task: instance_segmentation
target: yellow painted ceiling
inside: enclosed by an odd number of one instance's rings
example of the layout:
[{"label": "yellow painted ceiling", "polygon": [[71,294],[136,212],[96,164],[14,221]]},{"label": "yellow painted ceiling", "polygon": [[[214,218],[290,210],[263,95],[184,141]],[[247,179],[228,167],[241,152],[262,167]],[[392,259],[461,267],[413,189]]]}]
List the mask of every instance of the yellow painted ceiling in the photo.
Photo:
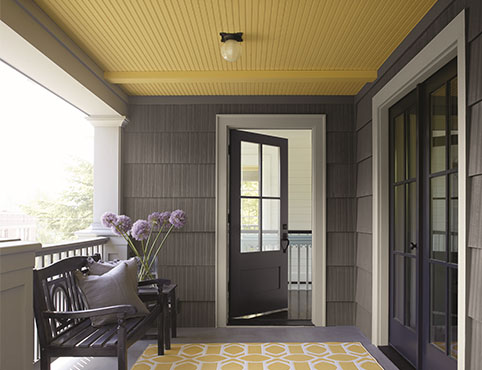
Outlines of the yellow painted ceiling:
[{"label": "yellow painted ceiling", "polygon": [[[116,82],[112,76],[130,76],[119,83],[128,95],[352,95],[357,93],[365,83],[373,79],[374,73],[433,5],[437,0],[173,0],[34,0],[106,73],[106,79]],[[220,36],[222,32],[244,32],[243,54],[235,64],[224,61],[220,54]],[[321,78],[299,78],[293,71],[309,71],[320,72]],[[205,72],[205,79],[193,79],[194,72]],[[176,72],[171,79],[157,72]],[[276,71],[279,78],[268,77],[267,71]],[[352,77],[353,71],[358,71],[366,77]],[[136,78],[139,72],[153,72],[144,74],[142,79]],[[238,71],[245,71],[240,79]]]}]

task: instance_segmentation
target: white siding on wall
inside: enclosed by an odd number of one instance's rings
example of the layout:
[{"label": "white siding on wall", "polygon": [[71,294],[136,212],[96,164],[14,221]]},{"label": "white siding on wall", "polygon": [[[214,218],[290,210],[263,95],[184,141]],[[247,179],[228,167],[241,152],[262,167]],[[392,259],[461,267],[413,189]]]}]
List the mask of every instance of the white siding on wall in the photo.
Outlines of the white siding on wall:
[{"label": "white siding on wall", "polygon": [[312,142],[310,130],[245,130],[251,132],[274,136],[288,139],[288,176],[289,188],[288,186],[289,199],[288,203],[289,207],[289,230],[311,230],[311,204],[312,190],[311,186],[312,180],[312,165],[311,146]]}]

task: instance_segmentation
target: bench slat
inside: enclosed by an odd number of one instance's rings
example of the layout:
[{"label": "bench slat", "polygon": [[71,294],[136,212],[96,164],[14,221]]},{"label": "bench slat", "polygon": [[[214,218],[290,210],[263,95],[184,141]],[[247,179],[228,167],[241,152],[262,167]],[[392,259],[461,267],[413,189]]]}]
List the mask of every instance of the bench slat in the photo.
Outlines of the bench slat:
[{"label": "bench slat", "polygon": [[68,340],[63,343],[62,346],[65,347],[76,347],[78,343],[82,341],[96,331],[96,330],[98,330],[90,325],[83,330],[78,332],[78,334],[72,337]]},{"label": "bench slat", "polygon": [[67,330],[63,333],[59,334],[51,343],[51,345],[56,346],[61,346],[67,341],[78,334],[81,331],[90,326],[90,320],[85,320],[80,323],[74,326]]},{"label": "bench slat", "polygon": [[112,326],[108,325],[110,326],[104,326],[97,328],[97,330],[91,335],[78,344],[78,347],[82,348],[86,348],[91,347],[94,342],[98,340],[101,336],[105,334],[106,332],[107,331],[112,329]]},{"label": "bench slat", "polygon": [[[129,333],[137,327],[139,323],[143,321],[144,317],[133,318],[126,320],[126,329],[127,337],[129,337]],[[112,337],[111,337],[105,345],[108,346],[112,346],[116,345],[118,340],[117,335]]]},{"label": "bench slat", "polygon": [[114,325],[108,325],[104,326],[105,330],[103,334],[96,339],[95,342],[92,343],[91,347],[98,348],[100,347],[104,347],[107,342],[112,336],[116,336],[117,332],[117,325],[112,324]]}]

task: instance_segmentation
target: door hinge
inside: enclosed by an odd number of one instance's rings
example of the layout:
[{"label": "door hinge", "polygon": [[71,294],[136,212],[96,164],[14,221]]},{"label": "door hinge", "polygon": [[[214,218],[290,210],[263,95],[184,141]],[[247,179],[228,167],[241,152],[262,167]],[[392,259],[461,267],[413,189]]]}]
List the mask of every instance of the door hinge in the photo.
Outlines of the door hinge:
[{"label": "door hinge", "polygon": [[231,221],[231,217],[230,213],[228,213],[227,217],[227,221],[230,225]]},{"label": "door hinge", "polygon": [[228,281],[227,286],[228,293],[230,292],[230,288],[231,284],[230,286],[230,281]]},{"label": "door hinge", "polygon": [[228,155],[231,155],[231,146],[229,143],[228,148]]}]

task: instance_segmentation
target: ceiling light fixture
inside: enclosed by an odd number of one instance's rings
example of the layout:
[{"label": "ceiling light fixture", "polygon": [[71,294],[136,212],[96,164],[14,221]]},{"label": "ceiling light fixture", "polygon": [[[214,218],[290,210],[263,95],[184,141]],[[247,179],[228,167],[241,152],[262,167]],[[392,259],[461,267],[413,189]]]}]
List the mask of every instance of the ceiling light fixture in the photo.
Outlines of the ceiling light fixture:
[{"label": "ceiling light fixture", "polygon": [[222,43],[221,48],[221,54],[224,59],[229,62],[235,62],[239,58],[241,54],[242,48],[240,44],[243,40],[242,38],[243,32],[233,33],[229,33],[221,32],[220,34]]}]

